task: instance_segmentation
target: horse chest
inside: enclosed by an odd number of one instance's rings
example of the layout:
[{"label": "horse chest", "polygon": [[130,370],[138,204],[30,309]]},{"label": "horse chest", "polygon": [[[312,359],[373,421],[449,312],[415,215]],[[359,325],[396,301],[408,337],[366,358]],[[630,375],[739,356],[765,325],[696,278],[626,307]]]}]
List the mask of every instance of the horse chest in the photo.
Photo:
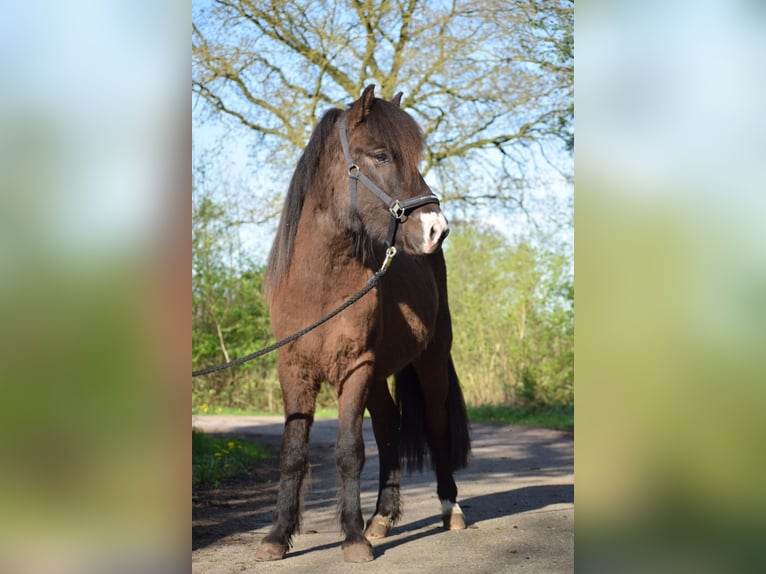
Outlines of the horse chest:
[{"label": "horse chest", "polygon": [[420,350],[426,346],[433,336],[436,313],[435,305],[414,305],[409,302],[399,302],[387,306],[387,311],[382,318],[383,328],[383,336],[386,345],[390,345],[393,341],[400,340],[403,345],[412,346]]},{"label": "horse chest", "polygon": [[435,337],[439,301],[437,292],[428,276],[420,277],[416,282],[411,275],[407,281],[390,282],[381,294],[379,324],[380,328],[378,358],[387,364],[403,361],[408,362],[423,351]]}]

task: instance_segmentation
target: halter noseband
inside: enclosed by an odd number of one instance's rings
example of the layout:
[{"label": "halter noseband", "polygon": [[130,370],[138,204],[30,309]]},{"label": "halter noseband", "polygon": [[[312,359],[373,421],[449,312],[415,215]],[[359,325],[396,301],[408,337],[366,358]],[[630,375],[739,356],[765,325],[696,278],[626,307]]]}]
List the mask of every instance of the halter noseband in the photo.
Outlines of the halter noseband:
[{"label": "halter noseband", "polygon": [[381,200],[385,204],[392,216],[388,231],[387,240],[388,255],[394,249],[390,257],[396,252],[393,246],[397,230],[399,224],[404,222],[409,214],[416,209],[425,205],[434,203],[439,205],[439,199],[432,193],[401,201],[390,197],[365,175],[361,171],[351,156],[348,143],[346,123],[346,113],[343,113],[340,119],[340,141],[347,165],[349,178],[349,191],[353,210],[360,218],[357,206],[357,184],[360,179],[366,188]]}]

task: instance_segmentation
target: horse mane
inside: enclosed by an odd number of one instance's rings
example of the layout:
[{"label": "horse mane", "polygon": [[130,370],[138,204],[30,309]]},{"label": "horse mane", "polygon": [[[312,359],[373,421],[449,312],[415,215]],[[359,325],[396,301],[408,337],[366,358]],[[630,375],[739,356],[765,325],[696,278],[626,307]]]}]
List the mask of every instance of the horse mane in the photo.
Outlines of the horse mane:
[{"label": "horse mane", "polygon": [[315,129],[297,164],[289,185],[275,239],[269,256],[265,274],[265,287],[267,299],[271,300],[272,294],[278,287],[288,272],[292,260],[298,226],[307,191],[318,170],[321,155],[327,142],[333,137],[335,124],[343,110],[334,107],[326,112]]}]

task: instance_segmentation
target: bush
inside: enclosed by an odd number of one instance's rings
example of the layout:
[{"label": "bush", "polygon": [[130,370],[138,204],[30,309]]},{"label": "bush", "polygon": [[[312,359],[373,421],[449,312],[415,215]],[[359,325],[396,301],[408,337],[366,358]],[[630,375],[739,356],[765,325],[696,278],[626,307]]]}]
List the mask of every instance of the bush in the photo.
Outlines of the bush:
[{"label": "bush", "polygon": [[513,244],[496,231],[472,225],[457,225],[445,249],[454,335],[453,354],[468,405],[503,405],[525,407],[573,404],[574,352],[574,332],[573,313],[574,295],[571,261],[563,253],[542,249],[529,238]]}]

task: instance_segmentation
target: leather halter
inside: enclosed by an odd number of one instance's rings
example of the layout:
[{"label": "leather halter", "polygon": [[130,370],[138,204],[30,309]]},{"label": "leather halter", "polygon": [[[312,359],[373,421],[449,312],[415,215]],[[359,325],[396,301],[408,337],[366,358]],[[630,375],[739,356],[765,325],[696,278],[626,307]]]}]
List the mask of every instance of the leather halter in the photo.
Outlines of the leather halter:
[{"label": "leather halter", "polygon": [[346,119],[345,111],[340,118],[340,141],[347,165],[349,178],[349,190],[352,206],[356,214],[360,218],[357,206],[357,185],[360,180],[368,190],[381,200],[385,204],[392,216],[387,235],[387,244],[389,248],[393,246],[398,225],[406,220],[409,214],[417,208],[430,204],[439,204],[438,198],[432,193],[426,194],[402,201],[393,198],[386,193],[365,175],[354,161],[350,153],[347,134]]}]

